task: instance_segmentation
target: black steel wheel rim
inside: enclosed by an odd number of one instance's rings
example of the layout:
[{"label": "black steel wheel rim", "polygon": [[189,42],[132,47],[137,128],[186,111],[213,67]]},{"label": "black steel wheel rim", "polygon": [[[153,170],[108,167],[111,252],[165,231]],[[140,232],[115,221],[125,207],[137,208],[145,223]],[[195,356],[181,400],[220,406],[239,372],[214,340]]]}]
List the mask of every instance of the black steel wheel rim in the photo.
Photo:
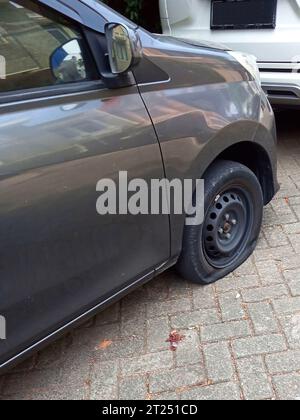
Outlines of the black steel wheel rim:
[{"label": "black steel wheel rim", "polygon": [[232,188],[221,193],[216,197],[210,205],[206,214],[203,229],[203,247],[206,258],[209,264],[213,267],[219,269],[226,268],[233,264],[243,251],[248,243],[249,237],[253,223],[253,218],[254,212],[253,203],[247,191],[241,188]]}]

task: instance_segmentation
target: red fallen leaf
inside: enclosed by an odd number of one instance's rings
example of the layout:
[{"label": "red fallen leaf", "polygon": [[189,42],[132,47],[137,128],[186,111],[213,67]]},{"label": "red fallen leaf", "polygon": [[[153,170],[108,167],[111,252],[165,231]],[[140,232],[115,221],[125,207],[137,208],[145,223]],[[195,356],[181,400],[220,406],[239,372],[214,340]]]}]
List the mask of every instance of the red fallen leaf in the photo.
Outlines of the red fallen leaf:
[{"label": "red fallen leaf", "polygon": [[289,199],[290,198],[286,197],[284,199],[287,205],[288,203],[289,205]]},{"label": "red fallen leaf", "polygon": [[182,334],[181,336],[176,330],[170,333],[169,338],[165,341],[170,343],[170,350],[172,351],[176,351],[179,343],[185,338]]},{"label": "red fallen leaf", "polygon": [[106,349],[112,345],[112,341],[110,340],[104,340],[94,349],[97,350],[104,350]]}]

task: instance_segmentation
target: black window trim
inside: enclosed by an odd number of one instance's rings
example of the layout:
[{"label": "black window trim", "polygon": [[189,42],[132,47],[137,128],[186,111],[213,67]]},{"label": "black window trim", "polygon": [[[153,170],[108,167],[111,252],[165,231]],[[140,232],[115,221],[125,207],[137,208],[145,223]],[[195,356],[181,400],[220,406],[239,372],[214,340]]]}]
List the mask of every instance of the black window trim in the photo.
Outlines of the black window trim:
[{"label": "black window trim", "polygon": [[102,80],[95,80],[91,81],[76,82],[62,85],[53,85],[53,86],[22,90],[6,92],[0,93],[0,104],[6,104],[31,100],[53,98],[59,96],[72,95],[78,93],[91,92],[97,90],[105,90],[106,87]]}]

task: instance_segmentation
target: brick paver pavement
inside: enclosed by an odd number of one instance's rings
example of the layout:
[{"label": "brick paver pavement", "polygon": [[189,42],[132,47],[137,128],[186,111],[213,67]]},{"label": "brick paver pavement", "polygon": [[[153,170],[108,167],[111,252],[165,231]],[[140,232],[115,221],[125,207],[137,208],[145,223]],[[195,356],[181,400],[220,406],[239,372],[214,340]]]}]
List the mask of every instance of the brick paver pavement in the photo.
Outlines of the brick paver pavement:
[{"label": "brick paver pavement", "polygon": [[[258,248],[250,260],[232,275],[215,285],[204,288],[189,284],[178,277],[175,271],[170,271],[125,298],[89,322],[0,378],[0,399],[233,399],[300,399],[300,130],[296,114],[288,120],[286,114],[279,116],[280,139],[279,144],[279,175],[282,189],[274,201],[266,208],[262,234]],[[176,352],[171,352],[166,341],[170,332],[175,329],[185,336]]]}]

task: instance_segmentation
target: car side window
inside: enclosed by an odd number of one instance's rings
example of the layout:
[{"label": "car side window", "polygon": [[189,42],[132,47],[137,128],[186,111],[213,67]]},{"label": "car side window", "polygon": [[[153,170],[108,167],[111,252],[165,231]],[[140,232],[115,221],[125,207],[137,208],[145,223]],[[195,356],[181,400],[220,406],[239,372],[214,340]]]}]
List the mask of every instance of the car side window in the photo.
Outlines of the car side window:
[{"label": "car side window", "polygon": [[0,93],[5,92],[73,83],[96,79],[91,73],[91,66],[88,62],[88,49],[80,32],[64,20],[62,23],[45,15],[40,6],[33,5],[32,1],[18,1],[0,0],[0,6],[1,10],[0,19],[0,64],[2,68],[0,72]]}]

